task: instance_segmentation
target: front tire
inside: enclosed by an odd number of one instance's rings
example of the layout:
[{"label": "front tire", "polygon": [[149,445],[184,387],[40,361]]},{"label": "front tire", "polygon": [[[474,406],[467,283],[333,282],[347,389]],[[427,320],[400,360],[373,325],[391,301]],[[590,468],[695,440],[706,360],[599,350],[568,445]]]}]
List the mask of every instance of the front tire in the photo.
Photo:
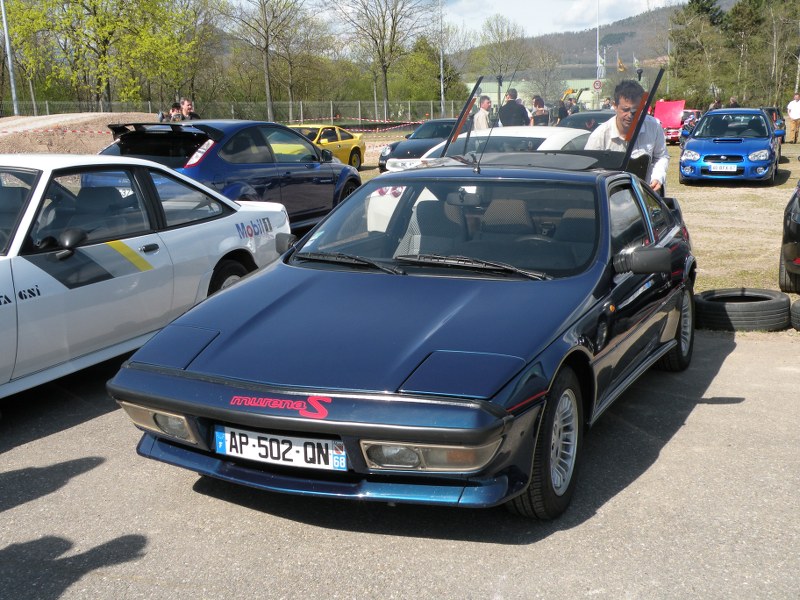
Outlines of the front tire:
[{"label": "front tire", "polygon": [[218,264],[213,273],[209,286],[209,290],[208,294],[211,295],[234,284],[247,274],[248,270],[240,263],[234,260],[223,260]]},{"label": "front tire", "polygon": [[781,291],[787,293],[796,293],[800,292],[800,276],[790,272],[786,269],[786,265],[782,250],[780,251],[779,266],[779,286]]},{"label": "front tire", "polygon": [[510,510],[522,516],[544,520],[555,518],[564,512],[570,503],[575,488],[580,461],[583,435],[583,414],[582,395],[577,376],[571,368],[565,367],[558,374],[549,393],[536,443],[531,478],[528,486],[522,494],[512,499],[507,505]]},{"label": "front tire", "polygon": [[349,181],[344,185],[339,201],[340,204],[343,201],[359,187],[354,181]]}]

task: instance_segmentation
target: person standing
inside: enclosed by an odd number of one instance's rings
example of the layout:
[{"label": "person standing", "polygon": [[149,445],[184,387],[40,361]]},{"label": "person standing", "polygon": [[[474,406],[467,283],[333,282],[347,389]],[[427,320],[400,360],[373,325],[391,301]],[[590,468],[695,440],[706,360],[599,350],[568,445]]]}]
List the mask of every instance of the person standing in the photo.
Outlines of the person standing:
[{"label": "person standing", "polygon": [[[614,89],[614,103],[615,117],[599,125],[589,137],[585,146],[585,150],[608,150],[626,152],[628,145],[627,136],[632,127],[644,93],[642,86],[634,80],[623,80]],[[651,115],[641,115],[644,119],[631,154],[632,159],[645,154],[651,156],[646,178],[652,189],[663,196],[669,158],[664,132],[659,122]]]},{"label": "person standing", "polygon": [[720,99],[719,98],[715,98],[713,102],[709,105],[708,110],[714,110],[722,108],[722,104]]},{"label": "person standing", "polygon": [[491,101],[490,97],[486,95],[482,95],[479,99],[479,109],[475,115],[473,121],[473,129],[477,130],[482,129],[490,129],[489,116],[489,111],[491,107]]},{"label": "person standing", "polygon": [[557,113],[557,117],[556,124],[558,124],[569,115],[568,110],[566,104],[563,100],[559,100],[558,104]]},{"label": "person standing", "polygon": [[787,118],[786,116],[787,131],[785,141],[791,143],[798,143],[798,137],[800,137],[800,92],[795,92],[793,99],[787,105]]},{"label": "person standing", "polygon": [[508,126],[529,125],[529,116],[527,111],[523,105],[517,103],[517,90],[514,88],[509,88],[505,96],[505,103],[500,108],[498,112],[499,119],[501,126]]},{"label": "person standing", "polygon": [[194,111],[193,101],[189,98],[183,97],[180,102],[181,110],[181,120],[193,120],[202,118]]},{"label": "person standing", "polygon": [[544,100],[539,95],[533,97],[532,103],[533,107],[531,119],[531,125],[538,126],[545,126],[549,125],[550,116],[548,111],[545,106]]},{"label": "person standing", "polygon": [[735,97],[731,97],[729,101],[728,108],[739,108],[740,106],[736,98]]}]

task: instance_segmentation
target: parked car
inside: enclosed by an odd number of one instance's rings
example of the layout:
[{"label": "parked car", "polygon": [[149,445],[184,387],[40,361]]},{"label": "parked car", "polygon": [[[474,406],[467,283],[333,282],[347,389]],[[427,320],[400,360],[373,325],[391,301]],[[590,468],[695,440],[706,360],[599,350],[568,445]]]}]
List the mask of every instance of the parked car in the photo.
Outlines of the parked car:
[{"label": "parked car", "polygon": [[[485,152],[529,152],[551,150],[572,150],[583,149],[591,132],[584,130],[543,126],[510,126],[498,128],[478,130],[460,134],[456,141],[451,144],[448,153],[450,157],[470,154],[479,155]],[[387,161],[387,171],[398,171],[418,166],[423,163],[434,162],[441,158],[446,142],[440,142],[421,157],[405,159],[393,158]]]},{"label": "parked car", "polygon": [[616,113],[612,110],[603,109],[599,110],[581,111],[570,115],[560,120],[557,125],[559,127],[567,127],[577,129],[583,129],[591,132],[601,124],[614,117]]},{"label": "parked car", "polygon": [[800,293],[800,181],[796,187],[784,211],[782,242],[779,260],[779,286],[781,291],[788,293]]},{"label": "parked car", "polygon": [[309,228],[362,183],[357,170],[350,166],[333,161],[333,154],[328,150],[321,150],[298,132],[276,123],[239,120],[194,120],[175,123],[110,124],[115,141],[100,152],[105,155],[136,157],[150,159],[170,167],[212,188],[233,200],[256,200],[278,202],[286,205],[293,229]]},{"label": "parked car", "polygon": [[680,156],[679,171],[679,181],[683,183],[705,180],[741,180],[762,181],[768,184],[774,184],[780,160],[781,146],[779,138],[785,131],[775,129],[771,119],[760,109],[741,108],[737,109],[716,109],[707,112],[691,132],[686,132],[684,146]]},{"label": "parked car", "polygon": [[386,173],[368,181],[277,262],[179,318],[136,353],[110,382],[107,389],[144,433],[138,447],[139,454],[209,476],[266,490],[330,498],[477,507],[507,503],[513,511],[529,517],[554,518],[568,507],[583,457],[584,432],[652,364],[677,372],[688,367],[693,354],[695,261],[678,203],[660,199],[636,176],[601,163],[615,152],[488,152],[439,166]]},{"label": "parked car", "polygon": [[694,109],[683,109],[680,121],[680,127],[664,127],[665,137],[668,144],[677,144],[681,142],[681,131],[685,128],[687,120],[691,117],[693,122],[695,123],[701,118],[701,111]]},{"label": "parked car", "polygon": [[69,155],[0,155],[0,331],[4,349],[0,356],[0,397],[8,396],[138,348],[159,329],[208,295],[229,286],[248,273],[276,259],[276,234],[290,232],[285,207],[272,203],[236,203],[190,179],[153,162],[120,157]]},{"label": "parked car", "polygon": [[333,125],[302,124],[304,125],[292,125],[288,127],[299,132],[322,149],[330,150],[336,158],[342,162],[360,171],[366,152],[366,146],[361,133],[353,133],[343,128]]},{"label": "parked car", "polygon": [[379,172],[387,171],[387,161],[392,158],[402,159],[419,158],[427,151],[449,136],[457,120],[453,118],[445,118],[441,119],[432,119],[423,123],[403,140],[393,142],[384,147],[379,156]]}]

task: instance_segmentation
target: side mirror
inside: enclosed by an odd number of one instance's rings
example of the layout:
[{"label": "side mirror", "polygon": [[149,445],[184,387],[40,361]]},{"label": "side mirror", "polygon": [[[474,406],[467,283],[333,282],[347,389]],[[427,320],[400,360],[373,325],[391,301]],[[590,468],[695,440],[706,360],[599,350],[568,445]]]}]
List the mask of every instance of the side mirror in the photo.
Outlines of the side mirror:
[{"label": "side mirror", "polygon": [[276,251],[281,255],[288,251],[295,243],[297,239],[295,235],[288,233],[281,232],[276,234]]},{"label": "side mirror", "polygon": [[631,251],[625,251],[614,257],[613,262],[614,268],[616,273],[621,274],[629,272],[637,274],[670,273],[672,269],[671,266],[671,253],[668,248],[642,246],[636,248]]},{"label": "side mirror", "polygon": [[785,130],[783,129],[776,129],[775,132],[774,131],[776,137],[783,137],[785,134]]},{"label": "side mirror", "polygon": [[59,260],[63,260],[73,255],[75,249],[89,237],[85,230],[78,228],[68,228],[61,233],[58,237],[58,243],[63,249],[56,253],[56,258]]},{"label": "side mirror", "polygon": [[327,149],[323,149],[322,148],[321,153],[322,162],[326,163],[328,162],[332,162],[333,160],[333,152]]},{"label": "side mirror", "polygon": [[411,134],[407,134],[404,136],[406,139],[410,138]]}]

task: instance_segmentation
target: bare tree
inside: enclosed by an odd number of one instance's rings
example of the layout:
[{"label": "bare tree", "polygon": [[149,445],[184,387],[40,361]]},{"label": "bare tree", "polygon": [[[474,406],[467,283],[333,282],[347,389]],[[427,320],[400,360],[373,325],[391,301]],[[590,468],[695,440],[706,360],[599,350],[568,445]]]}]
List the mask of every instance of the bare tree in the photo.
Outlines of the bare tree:
[{"label": "bare tree", "polygon": [[241,0],[236,3],[227,5],[221,9],[222,14],[235,24],[234,36],[257,49],[261,55],[265,85],[265,94],[268,120],[274,120],[274,110],[270,83],[272,54],[275,48],[277,38],[291,31],[302,10],[305,0]]},{"label": "bare tree", "polygon": [[498,85],[498,93],[497,104],[501,104],[501,91],[503,83],[528,67],[529,46],[525,38],[524,27],[502,15],[496,14],[486,19],[482,27],[480,38],[482,46],[478,51],[479,58],[489,73],[496,78]]},{"label": "bare tree", "polygon": [[388,86],[388,73],[393,65],[408,52],[414,39],[430,25],[433,6],[433,0],[341,0],[336,3],[334,9],[352,31],[355,38],[361,41],[368,49],[374,63],[379,66],[382,79],[384,106],[384,114],[387,109],[389,97]]},{"label": "bare tree", "polygon": [[540,43],[533,48],[532,57],[530,63],[530,79],[537,91],[543,98],[551,100],[560,98],[562,90],[566,88],[566,83],[562,80],[561,57],[551,47]]}]

